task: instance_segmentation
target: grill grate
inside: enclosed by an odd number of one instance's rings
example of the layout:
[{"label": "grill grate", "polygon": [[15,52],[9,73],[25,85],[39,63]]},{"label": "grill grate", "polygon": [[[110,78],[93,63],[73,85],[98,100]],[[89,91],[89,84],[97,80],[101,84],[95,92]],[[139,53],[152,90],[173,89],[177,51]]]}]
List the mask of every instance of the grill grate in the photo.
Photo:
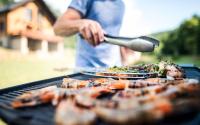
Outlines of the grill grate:
[{"label": "grill grate", "polygon": [[[55,110],[53,106],[49,104],[48,104],[37,106],[26,108],[17,109],[13,109],[10,107],[10,103],[18,96],[23,93],[32,90],[34,90],[50,86],[54,85],[58,86],[62,83],[62,79],[65,77],[63,76],[55,78],[54,78],[25,84],[18,86],[9,88],[2,90],[0,90],[0,116],[7,124],[18,125],[24,125],[22,124],[31,125],[46,125],[46,124],[50,125],[54,125],[54,112]],[[86,79],[89,77],[87,76],[82,76],[82,74],[78,74],[69,75],[68,77],[80,79]]]},{"label": "grill grate", "polygon": [[[55,109],[52,105],[48,104],[37,106],[26,108],[16,109],[12,109],[10,106],[11,101],[17,96],[25,92],[32,90],[43,88],[48,86],[55,85],[60,86],[64,77],[65,76],[60,76],[62,77],[58,77],[50,79],[34,82],[17,86],[1,90],[0,91],[0,118],[2,118],[7,124],[18,125],[24,125],[22,124],[31,125],[54,125],[54,115]],[[200,80],[200,69],[195,67],[182,67],[185,69],[187,78],[195,78],[199,80]],[[66,77],[68,77],[78,79],[86,79],[91,78],[91,76],[85,75],[78,73],[77,74],[73,74]],[[189,122],[189,124],[200,124],[200,115],[195,119],[191,121],[193,122]]]}]

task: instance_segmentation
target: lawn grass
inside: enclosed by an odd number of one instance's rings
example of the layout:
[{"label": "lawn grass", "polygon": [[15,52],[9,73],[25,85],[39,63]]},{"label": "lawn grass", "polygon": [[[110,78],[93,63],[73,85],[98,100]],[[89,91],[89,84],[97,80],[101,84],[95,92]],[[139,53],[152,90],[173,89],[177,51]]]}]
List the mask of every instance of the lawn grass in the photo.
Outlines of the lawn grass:
[{"label": "lawn grass", "polygon": [[50,61],[52,62],[48,62],[41,60],[26,60],[26,59],[22,61],[23,60],[18,60],[8,59],[10,60],[5,60],[0,62],[0,67],[1,71],[0,76],[0,88],[8,87],[11,86],[26,82],[28,82],[42,79],[46,78],[53,77],[60,75],[64,74],[63,73],[57,72],[52,69],[56,66],[56,62],[52,60]]},{"label": "lawn grass", "polygon": [[0,125],[7,125],[2,121],[0,120]]},{"label": "lawn grass", "polygon": [[72,67],[73,69],[74,59],[74,50],[67,50],[65,51],[65,55],[60,57],[57,57],[57,55],[51,55],[48,57],[43,58],[35,54],[26,55],[22,55],[15,51],[6,50],[1,48],[0,49],[0,53],[4,53],[4,54],[0,59],[0,89],[16,85],[23,83],[39,80],[58,76],[65,75],[71,72],[71,70],[61,72],[54,69],[58,68],[62,68],[62,67],[71,69]]},{"label": "lawn grass", "polygon": [[175,60],[176,63],[181,64],[183,63],[188,64],[194,64],[196,66],[200,67],[200,57],[186,56],[182,56],[180,57],[179,57],[176,59]]}]

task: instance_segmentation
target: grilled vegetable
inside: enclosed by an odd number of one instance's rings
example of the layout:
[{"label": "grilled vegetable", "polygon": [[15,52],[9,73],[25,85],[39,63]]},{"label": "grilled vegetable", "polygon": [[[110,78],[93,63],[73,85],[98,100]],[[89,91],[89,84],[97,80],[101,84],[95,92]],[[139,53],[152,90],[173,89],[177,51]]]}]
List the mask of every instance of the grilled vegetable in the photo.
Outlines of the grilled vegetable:
[{"label": "grilled vegetable", "polygon": [[[184,70],[179,66],[169,61],[161,61],[160,63],[156,64],[141,64],[133,66],[119,67],[115,66],[107,69],[106,72],[110,72],[110,74],[100,73],[96,73],[99,75],[105,75],[116,76],[123,77],[123,75],[126,76],[128,76],[128,74],[121,74],[124,73],[139,73],[137,74],[144,73],[158,73],[160,77],[165,77],[173,79],[177,79],[184,78],[185,76]],[[156,77],[154,76],[148,76],[151,77]],[[134,76],[132,77],[136,77],[138,76]],[[117,74],[118,72],[118,76]]]}]

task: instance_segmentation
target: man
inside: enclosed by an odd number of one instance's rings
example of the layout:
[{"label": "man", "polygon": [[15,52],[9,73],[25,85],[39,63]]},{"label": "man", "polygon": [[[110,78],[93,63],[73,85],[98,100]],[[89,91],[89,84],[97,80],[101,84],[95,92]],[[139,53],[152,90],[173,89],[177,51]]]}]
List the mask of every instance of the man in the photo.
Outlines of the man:
[{"label": "man", "polygon": [[54,26],[54,30],[57,35],[69,36],[78,33],[77,53],[76,56],[76,67],[102,67],[121,66],[121,60],[120,47],[115,45],[111,45],[106,43],[103,43],[104,39],[104,32],[113,35],[118,35],[122,22],[124,11],[124,4],[122,0],[72,0],[72,1],[67,10],[56,22]]}]

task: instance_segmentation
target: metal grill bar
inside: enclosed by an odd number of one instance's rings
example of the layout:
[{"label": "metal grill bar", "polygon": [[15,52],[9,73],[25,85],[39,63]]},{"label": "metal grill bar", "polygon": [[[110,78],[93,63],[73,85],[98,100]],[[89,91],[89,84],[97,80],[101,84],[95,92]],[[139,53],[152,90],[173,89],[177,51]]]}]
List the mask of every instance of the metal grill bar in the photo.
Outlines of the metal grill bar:
[{"label": "metal grill bar", "polygon": [[9,100],[7,101],[12,101],[14,99],[10,98],[7,98],[9,97],[2,96],[0,99],[2,99],[4,101]]},{"label": "metal grill bar", "polygon": [[18,93],[10,92],[9,95],[11,95],[15,97],[21,94],[22,93]]},{"label": "metal grill bar", "polygon": [[13,96],[9,94],[5,94],[2,96],[10,99],[11,99],[15,97],[16,96]]}]

